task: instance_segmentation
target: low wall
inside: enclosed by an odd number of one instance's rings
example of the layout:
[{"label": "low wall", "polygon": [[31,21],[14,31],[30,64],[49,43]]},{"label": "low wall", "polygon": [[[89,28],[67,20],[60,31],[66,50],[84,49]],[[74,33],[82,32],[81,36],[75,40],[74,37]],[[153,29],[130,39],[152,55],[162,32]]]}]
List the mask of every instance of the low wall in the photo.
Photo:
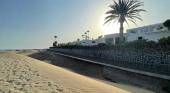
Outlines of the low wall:
[{"label": "low wall", "polygon": [[117,69],[112,67],[104,66],[103,71],[103,77],[112,81],[116,81],[118,83],[124,83],[140,87],[151,90],[157,93],[168,93],[163,91],[162,92],[162,88],[170,83],[170,81],[169,80],[159,79],[161,78],[152,77],[145,75],[135,73],[126,71],[124,70]]},{"label": "low wall", "polygon": [[127,51],[121,50],[123,51],[117,50],[106,50],[84,49],[68,49],[54,48],[50,48],[49,50],[58,52],[62,53],[66,53],[71,54],[83,56],[91,58],[96,57],[94,58],[98,58],[105,59],[113,61],[108,64],[110,64],[127,68],[129,68],[144,71],[145,71],[158,74],[166,75],[170,76],[170,52],[151,51],[138,50],[134,51],[128,50]]}]

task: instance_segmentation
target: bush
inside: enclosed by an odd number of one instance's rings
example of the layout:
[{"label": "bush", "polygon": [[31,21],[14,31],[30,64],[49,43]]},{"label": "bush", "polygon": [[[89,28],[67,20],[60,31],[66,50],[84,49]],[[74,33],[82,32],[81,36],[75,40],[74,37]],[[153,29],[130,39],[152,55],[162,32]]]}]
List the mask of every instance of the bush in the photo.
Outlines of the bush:
[{"label": "bush", "polygon": [[144,40],[134,40],[136,41],[126,43],[125,46],[130,47],[131,47],[139,49],[137,48],[143,48],[147,47],[148,44],[146,43],[148,43],[146,39],[142,39]]},{"label": "bush", "polygon": [[101,47],[103,47],[107,45],[104,43],[100,43],[96,46]]},{"label": "bush", "polygon": [[115,44],[109,43],[107,44],[105,45],[107,46],[113,46]]},{"label": "bush", "polygon": [[166,28],[167,26],[170,31],[170,19],[168,20],[166,20],[163,24]]},{"label": "bush", "polygon": [[155,41],[149,40],[151,41],[147,41],[148,47],[152,47],[150,48],[156,47],[157,43]]},{"label": "bush", "polygon": [[56,47],[57,46],[57,42],[56,40],[53,44],[53,47]]},{"label": "bush", "polygon": [[166,42],[169,46],[170,44],[170,36],[167,37],[167,42]]},{"label": "bush", "polygon": [[161,45],[167,45],[168,39],[164,37],[159,39],[158,38],[158,43]]}]

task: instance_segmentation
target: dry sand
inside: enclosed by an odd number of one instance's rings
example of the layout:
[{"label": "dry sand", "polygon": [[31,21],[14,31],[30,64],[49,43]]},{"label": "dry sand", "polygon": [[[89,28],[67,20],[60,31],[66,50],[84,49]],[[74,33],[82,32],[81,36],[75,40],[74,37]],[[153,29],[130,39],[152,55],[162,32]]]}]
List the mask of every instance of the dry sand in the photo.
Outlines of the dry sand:
[{"label": "dry sand", "polygon": [[[51,93],[153,93],[153,92],[143,89],[130,86],[126,85],[114,84],[107,84],[84,76],[64,69],[35,59],[25,56],[31,53],[30,51],[26,53],[27,52],[11,52],[1,51],[0,54],[0,93]],[[25,54],[26,55],[19,55],[21,54]],[[16,53],[20,53],[20,54],[16,54]],[[36,52],[38,51],[33,51]]]}]

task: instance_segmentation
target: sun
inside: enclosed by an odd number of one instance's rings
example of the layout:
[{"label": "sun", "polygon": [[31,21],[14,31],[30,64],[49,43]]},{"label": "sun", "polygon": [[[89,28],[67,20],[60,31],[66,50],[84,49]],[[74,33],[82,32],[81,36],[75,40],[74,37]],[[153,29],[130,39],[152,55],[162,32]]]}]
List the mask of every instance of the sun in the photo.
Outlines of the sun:
[{"label": "sun", "polygon": [[116,22],[113,24],[114,23],[108,24],[103,25],[103,30],[104,30],[106,34],[119,33],[119,24],[117,24]]},{"label": "sun", "polygon": [[[115,23],[111,22],[110,21],[110,25],[109,22],[104,25],[102,25],[102,28],[105,34],[119,33],[119,30],[120,26],[118,22],[116,21]],[[106,20],[104,20],[107,15],[103,15],[101,18],[101,23],[104,24]],[[114,20],[113,19],[113,21],[114,21]]]},{"label": "sun", "polygon": [[[119,33],[119,30],[120,26],[118,22],[116,21],[115,23],[111,22],[112,23],[108,24],[109,22],[107,24],[103,25],[105,22],[106,21],[105,18],[107,15],[102,15],[100,20],[100,24],[102,24],[102,29],[104,32],[106,34]],[[113,21],[114,21],[114,20],[113,19]]]}]

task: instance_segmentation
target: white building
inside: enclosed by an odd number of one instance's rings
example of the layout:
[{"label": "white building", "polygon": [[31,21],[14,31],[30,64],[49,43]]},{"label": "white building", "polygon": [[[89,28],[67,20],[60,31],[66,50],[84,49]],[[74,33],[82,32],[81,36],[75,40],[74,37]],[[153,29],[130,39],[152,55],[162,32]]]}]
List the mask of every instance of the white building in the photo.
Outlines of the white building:
[{"label": "white building", "polygon": [[85,46],[91,46],[92,44],[92,40],[81,40],[80,43],[80,45]]},{"label": "white building", "polygon": [[103,37],[99,38],[98,38],[94,40],[92,40],[93,45],[97,45],[101,43],[105,43],[105,38]]},{"label": "white building", "polygon": [[88,40],[74,41],[69,43],[69,45],[78,45],[87,46],[98,45],[100,43],[105,43],[105,38],[98,38],[94,40]]},{"label": "white building", "polygon": [[[170,32],[167,27],[165,27],[164,28],[163,23],[158,23],[160,24],[156,24],[140,27],[131,29],[127,29],[127,33],[125,33],[123,34],[124,38],[124,42],[127,42],[136,40],[145,39],[152,40],[157,42],[159,38],[166,37],[170,36]],[[94,40],[85,40],[70,42],[69,45],[78,45],[87,46],[98,45],[99,43],[114,44],[118,44],[119,42],[119,33],[113,33],[115,34],[110,34],[106,35],[103,37],[98,38]],[[62,43],[64,44],[60,44],[62,45],[66,45],[66,43]],[[68,43],[67,44],[68,46]]]},{"label": "white building", "polygon": [[[118,44],[119,42],[119,33],[115,33],[113,34],[105,35],[105,43],[108,44]],[[128,41],[127,40],[127,33],[125,33],[123,34],[124,38],[124,42]]]},{"label": "white building", "polygon": [[167,37],[170,36],[170,30],[169,32],[167,28],[163,26],[163,23],[158,23],[160,24],[155,24],[147,26],[140,27],[138,28],[128,29],[127,32],[127,41],[129,41],[127,42],[136,40],[145,39],[152,40],[157,42],[158,40],[159,39],[163,37]]}]

